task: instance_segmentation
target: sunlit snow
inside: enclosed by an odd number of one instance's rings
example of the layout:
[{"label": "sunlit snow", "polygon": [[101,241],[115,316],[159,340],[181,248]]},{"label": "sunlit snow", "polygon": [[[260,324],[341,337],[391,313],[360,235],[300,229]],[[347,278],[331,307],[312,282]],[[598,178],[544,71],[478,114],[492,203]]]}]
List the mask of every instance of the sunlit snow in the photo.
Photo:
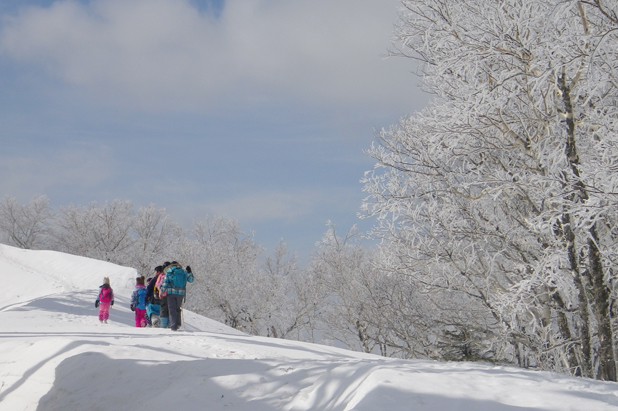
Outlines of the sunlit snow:
[{"label": "sunlit snow", "polygon": [[[618,384],[570,377],[558,374],[476,363],[449,363],[390,359],[324,346],[285,340],[249,336],[211,320],[185,311],[185,330],[177,332],[155,328],[135,328],[129,300],[136,272],[132,269],[90,259],[49,251],[28,251],[0,245],[0,410],[90,410],[207,410],[254,411],[299,410],[429,411],[474,410],[494,411],[513,410],[618,410]],[[109,276],[117,298],[107,325],[99,323],[94,303],[103,276]]]}]

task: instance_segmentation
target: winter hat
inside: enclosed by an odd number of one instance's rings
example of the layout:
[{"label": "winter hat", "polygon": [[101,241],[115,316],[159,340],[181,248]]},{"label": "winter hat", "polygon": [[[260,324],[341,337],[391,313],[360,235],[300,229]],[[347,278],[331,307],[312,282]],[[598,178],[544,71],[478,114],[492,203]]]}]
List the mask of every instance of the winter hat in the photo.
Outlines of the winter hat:
[{"label": "winter hat", "polygon": [[144,276],[140,276],[142,277],[137,277],[136,280],[136,284],[139,285],[144,285],[144,280],[145,280]]},{"label": "winter hat", "polygon": [[110,285],[110,281],[109,277],[104,277],[103,282],[103,284]]},{"label": "winter hat", "polygon": [[159,266],[155,267],[155,272],[159,273],[163,272],[163,266]]}]

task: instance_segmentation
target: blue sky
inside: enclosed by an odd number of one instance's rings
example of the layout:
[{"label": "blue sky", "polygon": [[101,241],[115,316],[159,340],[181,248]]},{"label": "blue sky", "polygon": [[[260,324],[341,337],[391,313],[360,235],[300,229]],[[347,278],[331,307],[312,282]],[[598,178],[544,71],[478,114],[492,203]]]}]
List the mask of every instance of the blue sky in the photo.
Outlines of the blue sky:
[{"label": "blue sky", "polygon": [[124,199],[132,200],[136,207],[153,203],[168,210],[174,219],[186,226],[206,215],[224,215],[238,220],[245,231],[256,231],[256,241],[270,251],[281,238],[305,260],[331,221],[342,231],[359,222],[357,215],[363,196],[360,179],[374,164],[363,152],[374,141],[375,131],[424,106],[428,98],[418,90],[412,60],[384,57],[390,47],[399,4],[398,0],[314,0],[310,2],[285,0],[55,0],[0,0],[0,175],[0,193],[27,202],[33,195],[44,194],[57,206]]}]

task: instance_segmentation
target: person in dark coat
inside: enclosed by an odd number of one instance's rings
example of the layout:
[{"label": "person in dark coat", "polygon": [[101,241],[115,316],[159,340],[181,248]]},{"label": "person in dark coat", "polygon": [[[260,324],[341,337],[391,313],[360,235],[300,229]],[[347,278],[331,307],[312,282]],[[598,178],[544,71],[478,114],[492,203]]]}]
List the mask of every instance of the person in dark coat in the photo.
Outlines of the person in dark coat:
[{"label": "person in dark coat", "polygon": [[[146,305],[147,313],[146,318],[150,326],[152,326],[152,316],[158,316],[160,319],[161,299],[159,296],[158,288],[156,288],[156,284],[159,276],[163,274],[163,266],[156,266],[154,276],[149,280],[146,289],[147,289],[146,300],[147,304]],[[160,322],[159,324],[154,324],[160,326]]]},{"label": "person in dark coat", "polygon": [[162,272],[158,277],[155,285],[154,292],[158,295],[161,302],[160,307],[160,324],[161,328],[167,328],[169,325],[169,313],[167,299],[167,293],[161,291],[161,287],[166,276],[164,270],[164,268],[170,265],[170,262],[166,262],[161,266]]},{"label": "person in dark coat", "polygon": [[164,268],[165,278],[161,286],[161,292],[167,293],[167,298],[170,322],[170,327],[173,331],[177,331],[180,325],[180,321],[182,304],[186,296],[186,287],[187,283],[192,283],[194,280],[193,274],[190,266],[187,266],[185,270],[175,261],[168,266]]}]

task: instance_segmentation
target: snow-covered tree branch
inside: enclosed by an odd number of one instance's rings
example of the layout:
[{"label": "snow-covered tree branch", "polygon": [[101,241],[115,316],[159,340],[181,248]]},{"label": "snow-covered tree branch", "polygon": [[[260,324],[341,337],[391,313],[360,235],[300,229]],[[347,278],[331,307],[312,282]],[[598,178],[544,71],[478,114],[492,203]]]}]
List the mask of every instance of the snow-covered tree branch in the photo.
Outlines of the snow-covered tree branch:
[{"label": "snow-covered tree branch", "polygon": [[491,345],[501,344],[502,360],[511,357],[522,366],[534,365],[607,380],[616,380],[611,304],[615,254],[615,223],[617,171],[616,96],[617,30],[614,1],[503,1],[405,0],[398,27],[400,53],[422,62],[423,88],[437,97],[430,106],[380,134],[378,143],[368,151],[377,161],[376,169],[366,175],[366,213],[378,219],[374,235],[384,240],[383,249],[389,256],[385,269],[412,279],[428,292],[450,294],[461,300],[461,309],[475,312],[467,324],[476,328],[481,323]]}]

